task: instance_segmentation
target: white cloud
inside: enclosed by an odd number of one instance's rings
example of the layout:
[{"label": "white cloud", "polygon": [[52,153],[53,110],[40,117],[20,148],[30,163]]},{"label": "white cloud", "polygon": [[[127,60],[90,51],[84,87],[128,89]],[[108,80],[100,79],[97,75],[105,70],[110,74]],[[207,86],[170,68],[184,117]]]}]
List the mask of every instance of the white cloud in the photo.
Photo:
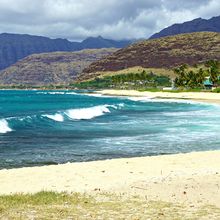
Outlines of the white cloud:
[{"label": "white cloud", "polygon": [[58,37],[67,38],[71,40],[80,40],[90,36],[96,36],[101,35],[105,37],[116,39],[135,38],[146,38],[155,32],[174,23],[179,23],[199,17],[209,18],[213,16],[219,15],[220,7],[219,0],[143,0],[109,0],[107,1],[99,0],[24,0],[0,0],[0,32],[8,32],[25,33],[49,36],[54,38]]}]

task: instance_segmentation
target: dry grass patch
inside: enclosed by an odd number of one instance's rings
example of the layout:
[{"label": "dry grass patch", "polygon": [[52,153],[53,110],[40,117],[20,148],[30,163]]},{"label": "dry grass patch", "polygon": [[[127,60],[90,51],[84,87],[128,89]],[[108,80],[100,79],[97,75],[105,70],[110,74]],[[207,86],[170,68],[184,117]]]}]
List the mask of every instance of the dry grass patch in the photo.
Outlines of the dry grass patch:
[{"label": "dry grass patch", "polygon": [[4,220],[9,219],[17,220],[18,219],[40,219],[44,220],[55,219],[107,219],[126,219],[136,220],[141,219],[161,219],[165,220],[182,219],[219,219],[220,215],[220,209],[213,206],[209,206],[197,208],[179,204],[175,204],[159,201],[147,201],[146,199],[138,197],[128,197],[111,194],[99,194],[91,196],[84,194],[78,194],[76,193],[72,194],[48,192],[42,192],[32,195],[26,195],[20,194],[0,197],[0,219]]}]

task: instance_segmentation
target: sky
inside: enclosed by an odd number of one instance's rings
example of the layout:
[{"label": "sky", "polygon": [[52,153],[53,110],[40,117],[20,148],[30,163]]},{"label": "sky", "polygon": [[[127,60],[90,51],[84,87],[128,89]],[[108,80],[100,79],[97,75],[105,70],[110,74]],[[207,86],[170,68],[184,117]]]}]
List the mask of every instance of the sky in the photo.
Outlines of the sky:
[{"label": "sky", "polygon": [[208,19],[209,18],[220,15],[220,0],[0,0],[0,33],[6,32],[11,33],[23,33],[46,36],[53,38],[65,38],[74,41],[80,41],[90,36],[96,37],[100,35],[103,37],[117,40],[126,39],[132,39],[147,38],[162,29],[175,23],[180,23],[200,17]]}]

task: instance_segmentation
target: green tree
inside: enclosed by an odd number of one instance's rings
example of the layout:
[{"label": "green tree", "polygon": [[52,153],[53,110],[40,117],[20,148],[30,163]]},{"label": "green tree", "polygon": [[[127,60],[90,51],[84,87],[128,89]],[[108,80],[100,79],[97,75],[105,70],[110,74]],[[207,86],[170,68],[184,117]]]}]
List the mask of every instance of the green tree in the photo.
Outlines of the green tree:
[{"label": "green tree", "polygon": [[177,76],[175,80],[174,81],[176,87],[185,87],[187,83],[187,73],[186,71],[188,67],[186,64],[181,65],[180,67],[176,68],[173,70],[174,72]]},{"label": "green tree", "polygon": [[210,77],[210,80],[213,84],[214,85],[216,86],[219,80],[218,81],[218,77],[220,73],[220,65],[219,61],[215,60],[210,60],[206,62],[206,67],[207,65],[208,69],[207,71]]},{"label": "green tree", "polygon": [[200,68],[197,73],[197,77],[196,78],[197,84],[199,87],[203,87],[203,84],[205,80],[205,71],[201,68]]}]

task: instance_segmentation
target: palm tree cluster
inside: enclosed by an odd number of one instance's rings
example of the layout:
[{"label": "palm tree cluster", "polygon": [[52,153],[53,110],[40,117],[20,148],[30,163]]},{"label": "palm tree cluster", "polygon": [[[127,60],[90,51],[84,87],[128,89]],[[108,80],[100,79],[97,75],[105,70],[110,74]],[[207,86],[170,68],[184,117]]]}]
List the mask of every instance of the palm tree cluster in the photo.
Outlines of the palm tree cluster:
[{"label": "palm tree cluster", "polygon": [[205,69],[200,67],[199,69],[197,66],[195,70],[190,69],[186,64],[182,65],[179,67],[174,69],[174,72],[177,76],[174,82],[175,83],[175,87],[190,88],[190,89],[195,88],[204,88],[204,82],[207,76],[213,85],[217,86],[219,82],[220,66],[220,65],[219,61],[214,60],[210,60],[205,63]]},{"label": "palm tree cluster", "polygon": [[159,87],[170,86],[171,85],[170,78],[166,76],[163,76],[157,75],[153,73],[152,72],[148,73],[144,70],[141,72],[137,73],[119,74],[110,76],[98,77],[93,80],[84,82],[81,82],[77,84],[71,85],[80,88],[93,88],[97,89],[106,88],[129,89],[138,89],[155,88]]},{"label": "palm tree cluster", "polygon": [[170,80],[168,77],[164,76],[159,76],[153,73],[154,72],[147,73],[144,69],[142,72],[138,73],[132,73],[115,75],[111,77],[111,78],[113,85],[133,84],[139,85],[154,86],[166,84],[170,84]]}]

